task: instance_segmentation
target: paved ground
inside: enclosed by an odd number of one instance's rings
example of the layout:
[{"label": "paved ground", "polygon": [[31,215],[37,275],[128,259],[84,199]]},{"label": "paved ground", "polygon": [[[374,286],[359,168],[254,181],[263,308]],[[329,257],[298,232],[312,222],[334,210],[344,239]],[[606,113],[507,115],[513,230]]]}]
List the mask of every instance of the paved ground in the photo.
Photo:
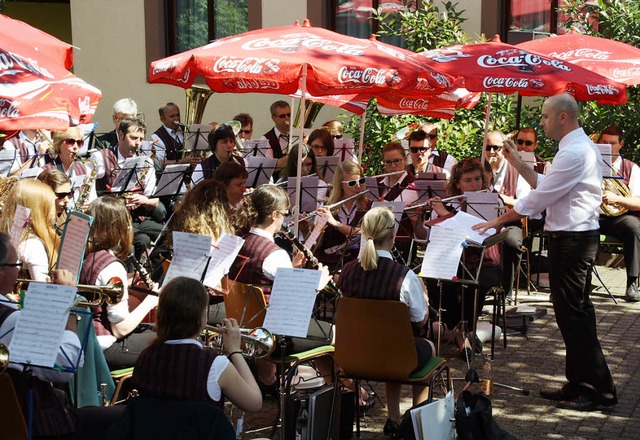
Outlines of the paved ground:
[{"label": "paved ground", "polygon": [[[611,409],[586,413],[558,409],[549,402],[539,397],[538,392],[541,388],[560,386],[564,380],[564,349],[549,300],[547,292],[520,293],[521,304],[547,307],[548,315],[529,324],[528,338],[521,336],[509,336],[506,350],[500,345],[496,350],[494,369],[496,382],[525,387],[531,390],[530,396],[526,396],[518,392],[496,387],[493,403],[495,420],[506,430],[521,439],[557,439],[561,438],[582,439],[640,439],[640,409],[638,404],[640,393],[640,384],[635,379],[639,378],[640,353],[636,348],[640,338],[639,303],[633,304],[623,301],[625,277],[624,270],[598,267],[598,272],[619,302],[617,306],[600,286],[594,290],[593,300],[596,307],[599,337],[618,390],[619,404]],[[362,439],[383,439],[382,429],[386,418],[385,410],[379,401],[365,418],[362,433]],[[257,414],[246,414],[246,422],[253,428],[268,426],[276,413],[275,401],[267,401],[263,410]],[[467,369],[466,364],[457,357],[457,350],[451,345],[444,345],[442,355],[448,358],[454,378],[462,379]],[[402,410],[410,407],[410,387],[404,387]],[[269,430],[253,434],[245,434],[244,438],[268,437]],[[454,380],[454,389],[459,392],[464,380]],[[382,384],[373,384],[383,400]],[[601,286],[595,278],[594,285]],[[480,385],[473,385],[478,391]]]}]

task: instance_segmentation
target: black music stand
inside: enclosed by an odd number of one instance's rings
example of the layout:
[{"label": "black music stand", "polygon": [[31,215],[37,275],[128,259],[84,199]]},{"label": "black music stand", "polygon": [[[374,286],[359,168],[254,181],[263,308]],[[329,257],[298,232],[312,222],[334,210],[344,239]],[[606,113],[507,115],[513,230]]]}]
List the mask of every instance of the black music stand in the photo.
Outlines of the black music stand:
[{"label": "black music stand", "polygon": [[[311,176],[302,176],[300,182],[300,194],[298,198],[300,208],[300,212],[314,212],[318,206],[319,177],[315,175]],[[287,181],[287,192],[289,193],[290,201],[290,206],[295,206],[295,200],[297,177],[289,177]]]},{"label": "black music stand", "polygon": [[144,156],[135,156],[125,160],[125,161],[122,165],[111,172],[111,176],[116,175],[115,180],[109,192],[118,195],[128,192],[134,191],[137,187],[144,188],[144,183],[141,178],[144,167],[148,166],[153,168],[153,165],[146,163],[147,158]]},{"label": "black music stand", "polygon": [[189,151],[191,155],[193,155],[209,151],[209,146],[208,137],[212,127],[207,124],[192,124],[188,129],[187,134],[186,132],[184,151]]},{"label": "black music stand", "polygon": [[323,156],[321,157],[316,157],[316,163],[317,173],[325,182],[329,183],[332,181],[335,170],[337,166],[341,161],[339,156]]},{"label": "black music stand", "polygon": [[353,139],[343,139],[339,140],[334,140],[335,147],[333,156],[339,157],[341,162],[349,160],[358,163],[357,158],[355,154],[355,148]]},{"label": "black music stand", "polygon": [[248,162],[247,168],[248,176],[247,180],[248,184],[247,187],[257,188],[259,186],[270,182],[274,173],[277,168],[277,159],[267,157],[251,156],[247,158]]},{"label": "black music stand", "polygon": [[156,198],[166,196],[171,197],[175,197],[186,192],[186,188],[183,183],[190,168],[190,164],[171,164],[166,166],[159,179],[152,197]]},{"label": "black music stand", "polygon": [[272,150],[268,140],[266,139],[261,139],[259,140],[246,140],[243,145],[243,149],[242,154],[243,158],[256,157],[261,157],[268,158],[273,156]]}]

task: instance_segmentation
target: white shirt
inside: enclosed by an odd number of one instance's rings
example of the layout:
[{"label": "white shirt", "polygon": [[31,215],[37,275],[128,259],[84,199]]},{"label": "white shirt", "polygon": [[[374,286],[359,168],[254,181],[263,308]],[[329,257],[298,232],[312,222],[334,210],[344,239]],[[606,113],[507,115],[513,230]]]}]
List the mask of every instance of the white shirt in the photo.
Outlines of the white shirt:
[{"label": "white shirt", "polygon": [[547,209],[545,229],[551,231],[588,231],[598,229],[599,209],[601,202],[602,159],[599,151],[587,136],[581,127],[564,136],[560,141],[558,151],[547,175],[538,175],[537,187],[525,198],[518,200],[514,208],[517,213],[527,216],[536,215]]},{"label": "white shirt", "polygon": [[[286,251],[282,249],[278,249],[263,260],[262,270],[267,279],[274,280],[277,269],[281,267],[288,268],[293,268],[292,263],[290,258]],[[268,232],[260,228],[252,227],[250,233],[267,238],[272,242],[274,242],[273,236]]]},{"label": "white shirt", "polygon": [[[279,141],[281,149],[284,155],[288,154],[289,143],[285,138],[281,138],[280,135],[285,133],[280,132],[276,127],[273,127],[275,135]],[[273,158],[273,152],[272,148],[270,148],[265,151],[263,151],[264,156],[269,158]],[[267,139],[265,136],[262,136],[260,140],[263,140]]]},{"label": "white shirt", "polygon": [[[82,356],[81,345],[78,336],[73,332],[65,329],[56,358],[55,363],[64,366],[70,366],[65,353],[73,363],[80,357],[79,367],[83,365],[84,356]],[[49,382],[60,382],[64,383],[68,382],[73,378],[73,374],[69,372],[64,372],[46,368],[32,367],[33,373],[38,379]],[[6,318],[0,327],[0,341],[8,346],[13,336],[13,331],[21,312],[17,310]],[[19,364],[9,363],[8,367],[20,371],[25,367]],[[4,303],[11,307],[15,307],[14,303]]]},{"label": "white shirt", "polygon": [[[418,200],[418,191],[414,190],[408,187],[403,189],[397,197],[393,201],[401,201],[408,205]],[[393,187],[389,183],[390,176],[385,176],[381,182],[383,186],[383,198]],[[395,184],[400,185],[408,175],[408,172],[404,171],[400,178]]]},{"label": "white shirt", "polygon": [[[413,271],[409,270],[405,276],[400,291],[400,301],[408,305],[411,322],[421,322],[427,314],[427,305],[424,294],[423,286],[418,277]],[[377,254],[379,258],[385,258],[392,259],[392,256],[390,252],[383,250],[377,250]]]},{"label": "white shirt", "polygon": [[[17,137],[19,143],[26,146],[26,149],[30,159],[38,154],[37,140],[34,142],[27,138],[21,130]],[[10,173],[13,173],[19,169],[23,164],[21,156],[19,151],[17,151],[15,159],[11,166]],[[18,150],[12,141],[12,140],[7,140],[2,144],[2,149],[7,150]],[[40,157],[33,166],[36,167],[43,167],[45,164],[45,157]]]},{"label": "white shirt", "polygon": [[26,239],[21,241],[18,247],[17,252],[18,259],[22,261],[24,265],[29,271],[30,278],[35,281],[43,282],[47,282],[49,271],[49,259],[44,244],[41,239],[33,235],[29,235]]},{"label": "white shirt", "polygon": [[[207,391],[210,397],[215,401],[220,401],[222,397],[222,392],[218,382],[221,375],[223,373],[230,363],[229,359],[225,356],[219,354],[214,360],[209,371],[207,381]],[[190,344],[196,345],[203,349],[201,342],[190,338],[186,339],[168,340],[163,343],[171,345]]]},{"label": "white shirt", "polygon": [[[156,152],[156,158],[161,161],[165,160],[166,154],[166,147],[163,142],[156,134],[152,134],[151,138],[151,142],[154,143],[155,148]],[[184,133],[180,130],[176,131],[163,125],[162,128],[164,128],[172,139],[178,139],[179,143],[184,144]]]},{"label": "white shirt", "polygon": [[[150,158],[145,158],[145,168],[149,168],[146,172],[144,186],[144,196],[150,197],[154,192],[156,185],[156,177],[153,162]],[[103,155],[99,150],[91,155],[91,159],[95,161],[98,170],[95,177],[96,180],[103,178],[106,172]],[[120,168],[124,163],[126,159],[116,147],[117,165]],[[136,170],[138,177],[140,177],[141,170]]]},{"label": "white shirt", "polygon": [[[632,167],[631,173],[628,186],[632,197],[640,197],[640,167],[634,163]],[[618,156],[615,162],[612,164],[613,172],[616,175],[622,176],[621,171],[622,161],[622,157]]]}]

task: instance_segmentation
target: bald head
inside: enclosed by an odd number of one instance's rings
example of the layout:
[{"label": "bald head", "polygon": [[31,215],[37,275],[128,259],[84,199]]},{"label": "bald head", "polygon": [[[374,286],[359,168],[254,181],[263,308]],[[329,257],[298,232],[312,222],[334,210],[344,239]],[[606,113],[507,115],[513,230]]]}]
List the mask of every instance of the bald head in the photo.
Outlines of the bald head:
[{"label": "bald head", "polygon": [[546,136],[552,139],[558,140],[562,139],[565,135],[574,130],[580,127],[578,121],[579,111],[578,104],[572,96],[566,93],[563,93],[549,98],[545,101],[542,107],[542,114],[541,125],[545,132]]}]

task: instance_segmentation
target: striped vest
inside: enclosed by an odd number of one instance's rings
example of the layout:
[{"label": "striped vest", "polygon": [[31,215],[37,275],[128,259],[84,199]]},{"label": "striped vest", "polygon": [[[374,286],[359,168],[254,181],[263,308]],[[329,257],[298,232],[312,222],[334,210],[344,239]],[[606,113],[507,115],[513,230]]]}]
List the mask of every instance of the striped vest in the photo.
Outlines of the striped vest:
[{"label": "striped vest", "polygon": [[256,234],[249,233],[243,237],[245,241],[239,253],[242,256],[248,257],[248,261],[243,258],[236,258],[229,271],[229,278],[246,284],[250,284],[262,287],[265,294],[270,294],[273,281],[266,277],[262,269],[264,261],[269,255],[282,248],[267,238]]},{"label": "striped vest", "polygon": [[409,267],[396,263],[390,259],[385,257],[378,257],[378,266],[375,270],[365,271],[357,260],[352,261],[346,264],[343,269],[339,278],[338,285],[344,296],[367,299],[388,300],[400,300],[400,295],[401,287],[405,277],[409,270]]},{"label": "striped vest", "polygon": [[105,171],[104,175],[101,179],[97,179],[95,183],[98,196],[105,192],[110,192],[108,187],[110,187],[115,182],[117,175],[115,171],[118,167],[117,154],[111,149],[104,149],[100,150],[101,155],[102,154]]}]

